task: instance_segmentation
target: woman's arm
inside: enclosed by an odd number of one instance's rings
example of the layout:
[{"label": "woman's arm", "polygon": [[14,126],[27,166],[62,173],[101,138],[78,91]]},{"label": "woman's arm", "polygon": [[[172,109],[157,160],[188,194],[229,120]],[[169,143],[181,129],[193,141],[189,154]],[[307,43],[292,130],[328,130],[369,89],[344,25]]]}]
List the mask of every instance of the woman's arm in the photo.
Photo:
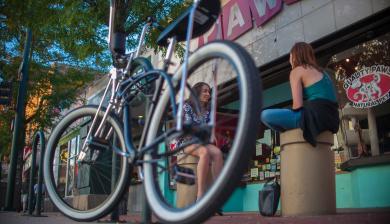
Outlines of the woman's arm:
[{"label": "woman's arm", "polygon": [[293,110],[301,108],[303,105],[303,94],[301,77],[299,73],[299,67],[294,69],[290,72],[290,84],[292,96],[293,104],[292,108]]}]

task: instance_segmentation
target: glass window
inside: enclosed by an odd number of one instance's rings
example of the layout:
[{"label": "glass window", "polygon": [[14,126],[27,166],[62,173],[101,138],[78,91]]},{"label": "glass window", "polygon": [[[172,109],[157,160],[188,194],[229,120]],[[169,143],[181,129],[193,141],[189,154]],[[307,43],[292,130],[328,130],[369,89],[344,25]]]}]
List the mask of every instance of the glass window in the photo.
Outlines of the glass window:
[{"label": "glass window", "polygon": [[73,138],[68,142],[69,148],[68,146],[69,155],[68,164],[67,183],[67,190],[66,195],[68,196],[73,195],[73,193],[77,186],[77,180],[75,180],[75,175],[77,171],[77,164],[76,162],[79,142],[78,143],[79,137],[80,136],[77,136]]},{"label": "glass window", "polygon": [[68,152],[68,144],[66,143],[57,148],[55,154],[55,158],[58,158],[54,161],[53,168],[53,173],[59,175],[55,176],[55,181],[57,185],[57,188],[60,193],[64,198],[65,194],[66,184],[66,180],[64,177],[66,176],[67,168],[67,163],[69,155]]},{"label": "glass window", "polygon": [[387,33],[372,40],[359,44],[332,56],[326,67],[333,72],[333,79],[336,85],[339,105],[342,118],[339,133],[337,133],[337,148],[344,151],[344,157],[342,160],[364,156],[377,155],[385,153],[390,153],[390,103],[389,99],[390,83],[390,33]]},{"label": "glass window", "polygon": [[276,178],[280,178],[280,147],[277,140],[279,138],[278,133],[269,129],[266,129],[262,138],[257,139],[256,144],[256,148],[255,153],[252,157],[249,167],[248,173],[244,177],[244,181],[255,182],[261,181],[265,181],[268,179],[278,177]]}]

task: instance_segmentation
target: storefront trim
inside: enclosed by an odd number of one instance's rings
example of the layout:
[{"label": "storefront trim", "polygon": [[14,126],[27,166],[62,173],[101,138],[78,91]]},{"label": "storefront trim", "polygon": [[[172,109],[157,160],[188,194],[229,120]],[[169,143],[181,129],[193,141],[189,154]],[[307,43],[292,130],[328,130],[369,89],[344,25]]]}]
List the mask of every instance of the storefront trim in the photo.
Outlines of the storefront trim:
[{"label": "storefront trim", "polygon": [[341,170],[346,171],[351,171],[357,168],[369,166],[373,166],[385,164],[390,164],[390,154],[386,154],[388,155],[373,156],[369,157],[364,157],[356,159],[352,159],[345,162],[340,165]]}]

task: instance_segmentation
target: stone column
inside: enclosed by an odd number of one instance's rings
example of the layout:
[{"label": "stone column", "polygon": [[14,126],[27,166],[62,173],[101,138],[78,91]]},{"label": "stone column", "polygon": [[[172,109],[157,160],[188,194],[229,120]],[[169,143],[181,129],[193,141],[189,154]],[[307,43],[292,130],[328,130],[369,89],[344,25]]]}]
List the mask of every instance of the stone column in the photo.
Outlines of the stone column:
[{"label": "stone column", "polygon": [[333,142],[333,134],[327,131],[320,134],[317,138],[317,146],[315,147],[306,142],[301,129],[294,129],[281,133],[280,137],[281,151],[281,210],[283,216],[317,215],[322,214],[334,214],[336,210],[335,177],[335,173],[334,152],[330,149]]},{"label": "stone column", "polygon": [[[176,205],[178,208],[182,208],[188,206],[192,204],[196,201],[197,189],[197,187],[196,180],[194,185],[189,185],[176,182],[176,187],[177,191],[176,198]],[[188,156],[182,155],[177,158],[179,162],[178,163],[179,166],[189,168],[193,170],[196,175],[197,168],[198,158],[194,156]]]},{"label": "stone column", "polygon": [[369,135],[371,150],[371,155],[373,156],[377,156],[380,154],[379,147],[379,142],[377,130],[376,117],[372,108],[369,108],[368,111],[367,117],[368,119]]},{"label": "stone column", "polygon": [[[176,207],[181,208],[187,207],[188,206],[196,202],[197,190],[197,180],[195,180],[195,184],[192,185],[184,184],[177,182],[176,183],[176,188],[177,192],[176,197]],[[178,164],[179,166],[189,168],[193,170],[196,176],[197,172],[198,157],[190,155],[185,155],[183,154],[178,156]],[[211,186],[210,185],[213,179],[212,176],[211,165],[207,181],[207,186]]]}]

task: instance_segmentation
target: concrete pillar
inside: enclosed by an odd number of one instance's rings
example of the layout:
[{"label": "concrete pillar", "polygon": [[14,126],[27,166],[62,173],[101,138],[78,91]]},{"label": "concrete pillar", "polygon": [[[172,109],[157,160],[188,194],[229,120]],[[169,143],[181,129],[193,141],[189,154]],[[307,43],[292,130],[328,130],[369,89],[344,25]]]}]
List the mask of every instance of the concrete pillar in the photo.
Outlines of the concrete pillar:
[{"label": "concrete pillar", "polygon": [[[196,180],[194,185],[190,185],[184,184],[177,182],[176,185],[177,194],[176,195],[176,207],[181,208],[183,208],[195,203],[197,194],[197,182]],[[178,164],[182,167],[184,167],[192,169],[196,176],[197,172],[198,157],[194,156],[181,154],[177,156]],[[212,181],[211,167],[210,166],[210,171],[208,177],[208,183],[210,184]]]},{"label": "concrete pillar", "polygon": [[317,138],[317,146],[315,147],[306,142],[301,129],[294,129],[281,133],[280,137],[281,151],[281,211],[283,216],[317,215],[322,214],[334,214],[336,210],[335,177],[335,172],[334,153],[329,149],[333,143],[333,134],[328,131],[321,133]]},{"label": "concrete pillar", "polygon": [[[345,162],[353,157],[347,141],[348,139],[345,132],[341,131],[340,131],[336,134],[338,135],[339,143],[341,142],[341,146],[346,150],[343,150],[342,153],[344,154]],[[350,122],[346,119],[342,119],[340,120],[341,124],[341,127],[348,127],[349,123]]]},{"label": "concrete pillar", "polygon": [[379,141],[378,137],[376,121],[376,117],[372,108],[368,108],[368,112],[367,116],[368,120],[369,134],[370,141],[371,153],[372,156],[376,156],[380,154],[379,149]]},{"label": "concrete pillar", "polygon": [[[184,184],[177,182],[176,185],[177,189],[176,200],[176,207],[181,208],[188,206],[192,204],[196,201],[197,189],[197,185],[196,180],[194,185],[190,185]],[[197,173],[197,169],[196,169],[198,161],[198,157],[192,156],[179,155],[177,159],[178,159],[178,165],[182,166],[183,167],[189,168],[193,170],[195,174]]]}]

